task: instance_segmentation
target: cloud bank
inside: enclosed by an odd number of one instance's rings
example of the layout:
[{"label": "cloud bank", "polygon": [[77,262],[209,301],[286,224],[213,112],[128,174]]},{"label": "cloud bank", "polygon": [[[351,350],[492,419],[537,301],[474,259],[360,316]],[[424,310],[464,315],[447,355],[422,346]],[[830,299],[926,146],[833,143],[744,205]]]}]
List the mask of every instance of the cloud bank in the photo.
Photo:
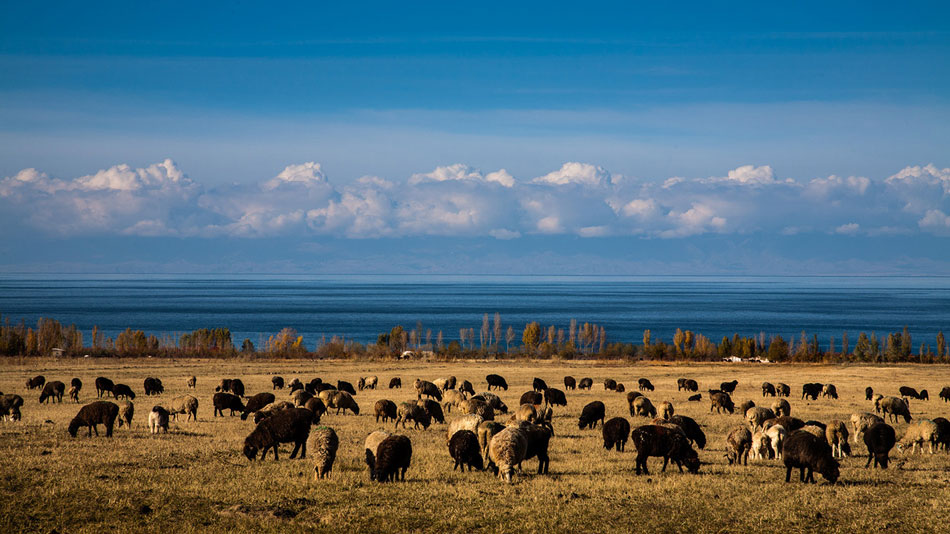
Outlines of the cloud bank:
[{"label": "cloud bank", "polygon": [[366,176],[347,184],[335,185],[316,162],[289,165],[273,177],[263,177],[257,184],[205,187],[168,159],[141,169],[122,164],[77,178],[56,178],[32,167],[0,180],[0,221],[9,229],[58,236],[119,235],[179,237],[263,237],[326,236],[367,239],[393,237],[458,236],[515,240],[530,235],[572,235],[587,238],[622,235],[669,240],[707,234],[760,234],[791,235],[815,233],[847,237],[922,233],[950,237],[950,167],[908,166],[887,177],[831,176],[808,178],[781,177],[769,166],[744,165],[706,177],[635,177],[613,174],[600,166],[572,161],[540,177],[515,177],[504,169],[487,172],[459,163],[402,178]]}]

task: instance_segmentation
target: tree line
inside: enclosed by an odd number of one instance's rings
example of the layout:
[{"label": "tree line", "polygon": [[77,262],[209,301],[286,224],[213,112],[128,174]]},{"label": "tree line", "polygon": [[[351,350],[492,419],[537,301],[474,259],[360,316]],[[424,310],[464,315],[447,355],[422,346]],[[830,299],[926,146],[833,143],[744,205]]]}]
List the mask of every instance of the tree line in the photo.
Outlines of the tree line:
[{"label": "tree line", "polygon": [[419,322],[407,330],[400,324],[378,335],[375,343],[365,344],[340,336],[324,337],[309,347],[295,329],[288,327],[255,343],[246,338],[237,347],[228,328],[204,328],[177,335],[163,334],[158,336],[129,328],[112,337],[105,336],[97,325],[93,327],[87,344],[82,331],[74,325],[64,325],[53,319],[41,317],[33,327],[4,318],[0,324],[0,356],[51,356],[55,350],[66,356],[127,357],[256,357],[360,359],[384,359],[400,357],[407,353],[440,359],[505,358],[649,360],[672,361],[716,361],[733,358],[766,360],[777,362],[950,363],[950,352],[943,332],[938,332],[932,344],[925,341],[916,345],[907,327],[900,331],[883,334],[859,332],[853,343],[847,330],[838,337],[831,336],[823,346],[816,334],[808,335],[805,331],[787,340],[780,335],[726,336],[716,343],[705,336],[688,330],[677,329],[668,343],[646,329],[639,343],[609,340],[605,326],[573,319],[565,327],[531,322],[519,328],[503,325],[499,312],[492,317],[485,313],[480,328],[461,328],[457,338],[447,339],[442,330],[433,331]]}]

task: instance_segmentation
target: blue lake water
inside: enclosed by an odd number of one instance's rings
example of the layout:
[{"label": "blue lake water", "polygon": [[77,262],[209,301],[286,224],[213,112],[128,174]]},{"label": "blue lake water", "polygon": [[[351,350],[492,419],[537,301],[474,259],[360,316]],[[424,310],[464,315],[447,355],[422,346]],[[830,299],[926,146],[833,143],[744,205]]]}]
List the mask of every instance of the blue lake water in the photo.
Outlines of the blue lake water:
[{"label": "blue lake water", "polygon": [[215,277],[192,275],[160,276],[67,276],[1,275],[0,280],[0,313],[6,319],[34,324],[41,317],[52,317],[66,324],[74,323],[87,333],[97,324],[109,337],[128,327],[156,334],[176,334],[204,327],[228,327],[237,345],[246,337],[255,343],[287,326],[297,329],[310,347],[324,336],[340,335],[362,342],[375,341],[377,334],[401,323],[408,331],[421,321],[423,329],[442,330],[446,340],[458,339],[460,327],[479,329],[483,314],[500,312],[504,326],[513,325],[519,334],[526,322],[533,321],[566,329],[571,318],[605,326],[608,340],[641,342],[643,329],[651,329],[654,337],[669,341],[676,328],[690,329],[717,341],[724,335],[780,334],[786,337],[817,333],[823,346],[832,335],[840,346],[841,333],[848,330],[852,345],[859,331],[886,333],[909,326],[916,347],[923,341],[933,346],[935,333],[950,330],[950,277],[607,277],[407,276],[243,276]]}]

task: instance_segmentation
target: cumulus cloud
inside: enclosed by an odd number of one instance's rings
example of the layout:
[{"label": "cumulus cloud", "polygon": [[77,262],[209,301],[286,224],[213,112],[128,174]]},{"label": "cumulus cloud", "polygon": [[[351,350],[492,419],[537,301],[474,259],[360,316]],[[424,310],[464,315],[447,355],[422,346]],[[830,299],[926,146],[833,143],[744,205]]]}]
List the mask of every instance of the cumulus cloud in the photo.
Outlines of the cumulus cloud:
[{"label": "cumulus cloud", "polygon": [[254,184],[207,187],[185,174],[171,159],[141,168],[121,164],[73,179],[54,177],[32,167],[0,180],[0,223],[9,228],[30,228],[54,235],[231,236],[252,238],[272,236],[330,236],[367,239],[427,235],[488,237],[507,241],[534,234],[563,234],[592,238],[631,235],[666,238],[728,233],[770,233],[778,235],[817,233],[872,236],[920,233],[950,236],[950,170],[932,165],[909,166],[888,177],[830,176],[798,180],[780,176],[769,166],[742,165],[711,178],[663,177],[636,180],[615,175],[600,166],[569,161],[556,170],[533,179],[519,180],[503,169],[486,173],[468,165],[453,164],[403,178],[366,176],[344,183],[334,183],[317,162],[294,163]]}]

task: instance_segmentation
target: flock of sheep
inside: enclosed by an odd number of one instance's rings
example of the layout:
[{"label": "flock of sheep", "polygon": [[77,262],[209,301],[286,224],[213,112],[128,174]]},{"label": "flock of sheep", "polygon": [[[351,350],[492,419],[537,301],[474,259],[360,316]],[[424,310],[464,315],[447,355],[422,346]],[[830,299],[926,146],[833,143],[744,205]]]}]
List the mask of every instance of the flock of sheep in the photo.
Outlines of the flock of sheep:
[{"label": "flock of sheep", "polygon": [[[525,461],[537,458],[537,474],[546,474],[550,464],[549,447],[554,435],[553,412],[568,407],[567,391],[593,388],[593,379],[564,377],[564,390],[548,386],[543,379],[534,378],[531,390],[521,395],[516,408],[511,411],[498,393],[509,389],[506,379],[496,373],[485,376],[486,391],[477,394],[472,382],[451,377],[414,381],[415,398],[398,404],[386,398],[375,402],[373,414],[377,422],[393,422],[393,432],[375,430],[366,437],[363,452],[371,480],[382,482],[404,480],[412,458],[412,440],[395,431],[411,423],[414,429],[447,423],[446,444],[455,469],[488,470],[509,483]],[[753,460],[779,459],[786,465],[786,483],[797,468],[802,482],[814,482],[814,471],[833,484],[840,476],[838,459],[851,455],[851,442],[863,442],[867,452],[867,466],[887,468],[891,449],[950,449],[950,421],[944,418],[912,419],[908,399],[929,400],[929,392],[901,386],[899,396],[883,396],[866,389],[869,412],[854,413],[848,422],[837,419],[826,422],[794,418],[788,398],[792,391],[788,384],[763,382],[760,405],[749,399],[736,406],[732,398],[739,381],[733,380],[708,390],[709,414],[739,414],[743,419],[726,434],[726,458],[729,464],[747,465],[750,455]],[[276,461],[280,443],[294,444],[290,457],[306,458],[308,446],[315,463],[314,476],[322,479],[331,473],[340,441],[334,429],[319,422],[329,412],[360,414],[356,390],[376,389],[380,383],[377,376],[360,377],[356,387],[342,379],[333,384],[317,378],[305,383],[296,378],[287,385],[281,376],[272,377],[272,390],[248,396],[241,378],[222,379],[212,397],[213,417],[240,414],[242,421],[252,416],[255,427],[245,439],[243,453],[251,462],[272,450]],[[648,474],[647,458],[662,457],[664,472],[671,461],[680,469],[696,474],[702,465],[697,450],[704,450],[708,441],[700,423],[676,412],[672,402],[664,401],[656,405],[644,394],[655,390],[649,379],[640,378],[635,392],[608,378],[603,390],[624,393],[631,418],[644,417],[648,422],[633,429],[627,417],[606,418],[606,405],[601,401],[588,402],[579,412],[578,429],[595,429],[599,421],[605,449],[623,452],[629,439],[636,449],[635,472]],[[132,425],[135,394],[131,387],[99,376],[95,381],[97,400],[82,406],[67,428],[73,438],[83,426],[98,437],[98,424],[111,436],[116,423]],[[164,405],[155,405],[148,414],[148,429],[153,433],[168,432],[169,419],[182,415],[197,421],[199,401],[194,395],[180,395]],[[40,389],[39,402],[61,402],[67,391],[65,383],[38,376],[26,381],[27,390]],[[24,402],[21,395],[0,393],[0,419],[19,420]],[[805,383],[802,387],[802,399],[839,398],[834,384]],[[680,377],[676,389],[689,393],[688,402],[703,400],[696,380]],[[146,397],[165,393],[160,378],[147,377],[142,384]],[[67,396],[78,404],[82,381],[73,377]],[[893,426],[902,419],[908,425],[900,442]],[[278,400],[274,392],[289,388],[288,400]],[[400,377],[390,379],[389,390],[402,388]],[[940,398],[950,403],[950,386],[940,392]],[[191,376],[186,385],[196,391],[197,379]]]}]

